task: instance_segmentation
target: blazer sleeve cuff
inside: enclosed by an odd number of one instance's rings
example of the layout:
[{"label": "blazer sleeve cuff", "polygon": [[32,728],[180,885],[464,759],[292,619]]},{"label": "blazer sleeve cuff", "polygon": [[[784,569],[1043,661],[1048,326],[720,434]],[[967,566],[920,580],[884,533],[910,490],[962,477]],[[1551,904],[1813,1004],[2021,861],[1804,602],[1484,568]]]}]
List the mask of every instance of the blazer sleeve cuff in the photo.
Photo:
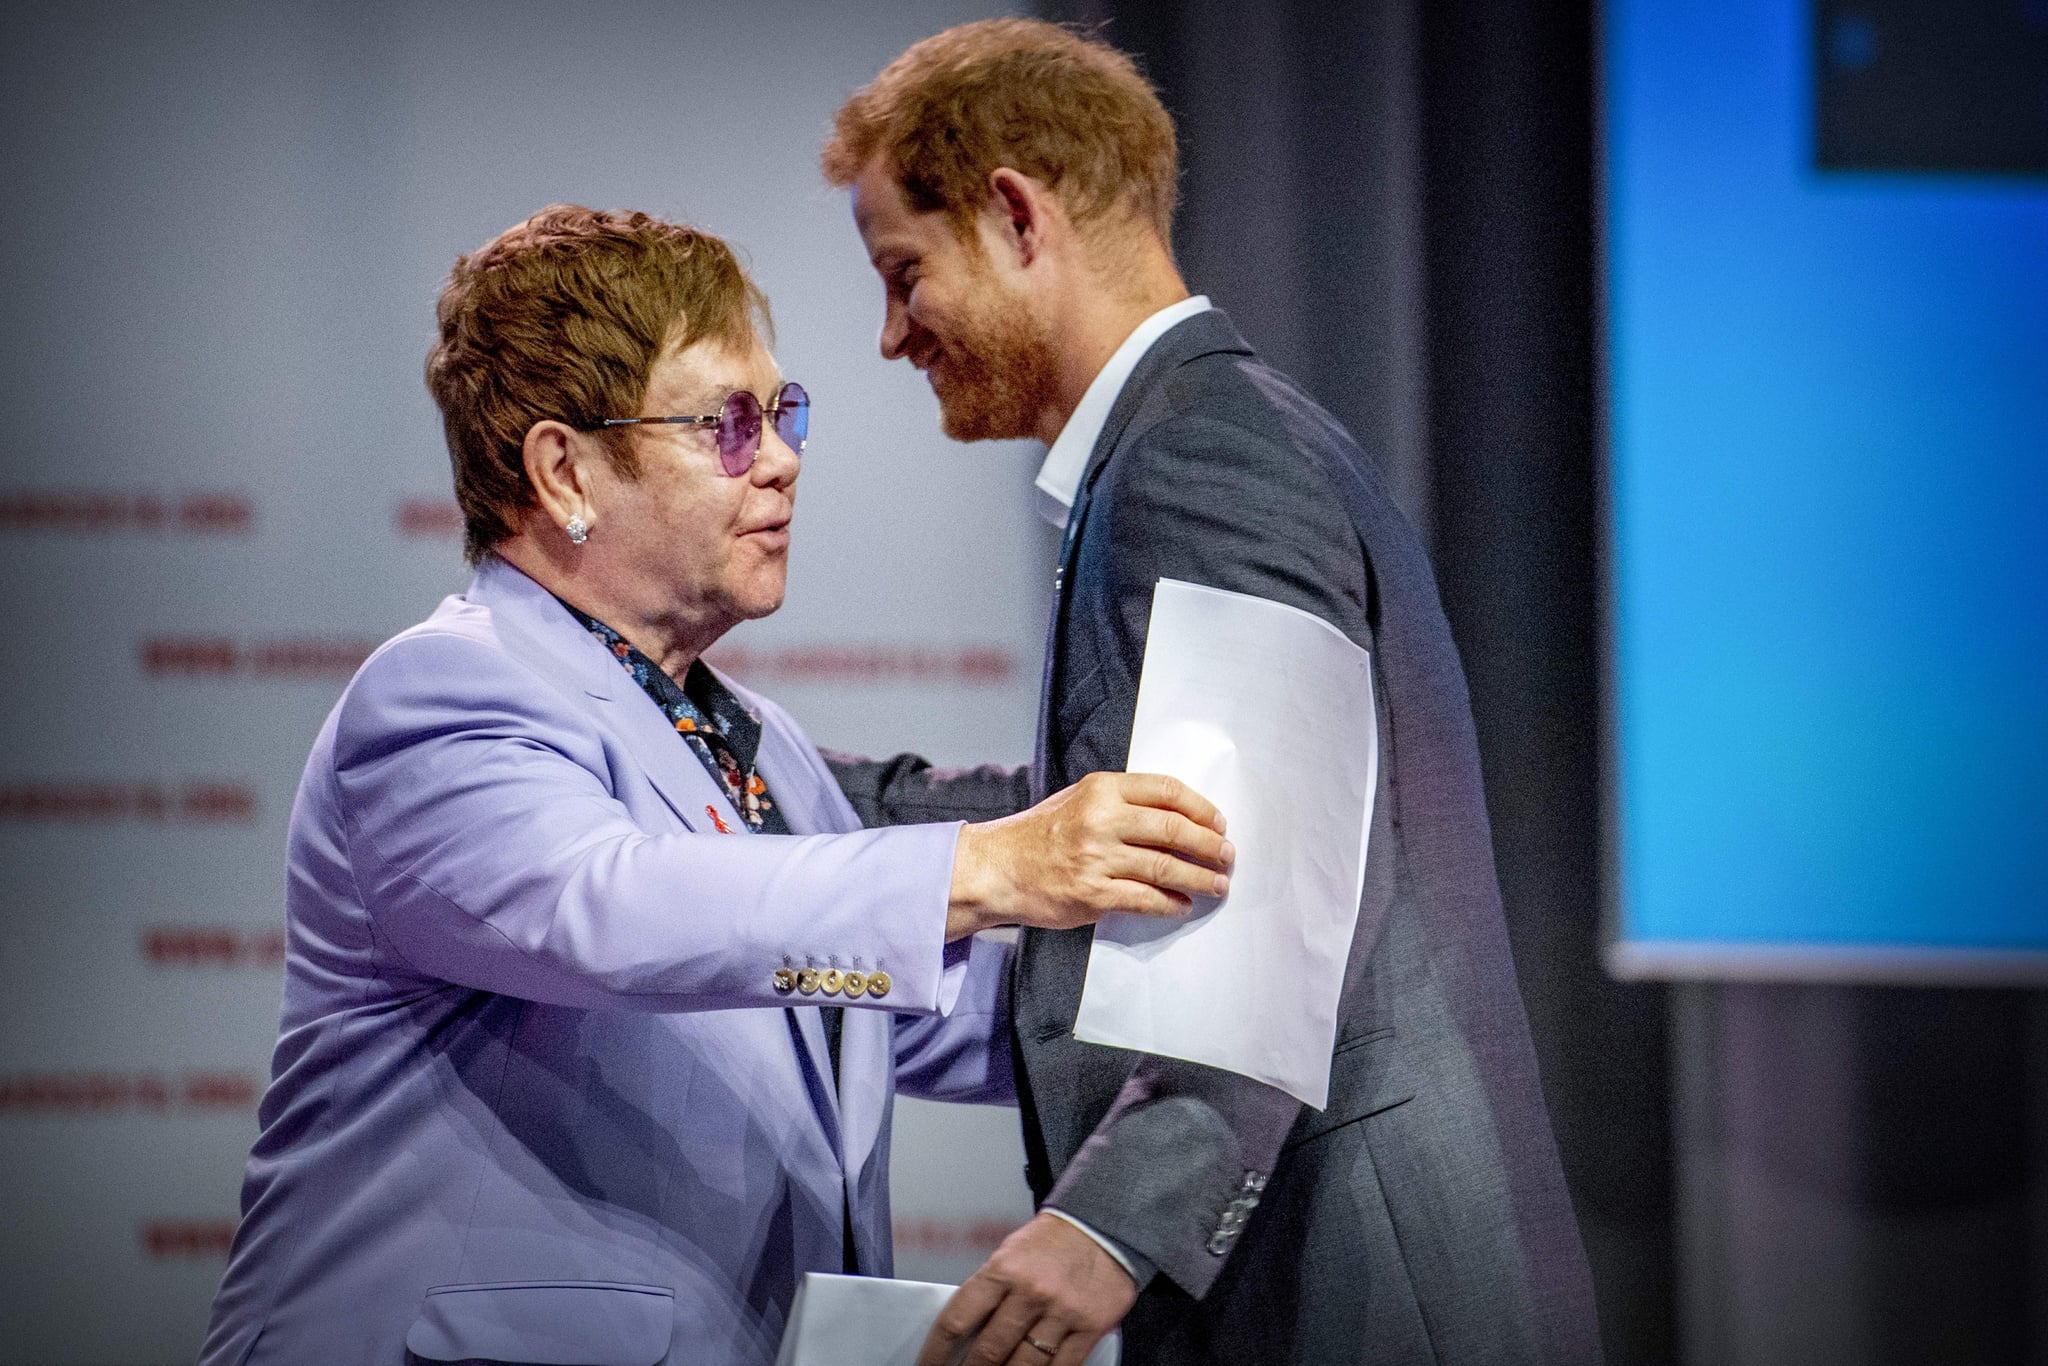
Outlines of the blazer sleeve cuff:
[{"label": "blazer sleeve cuff", "polygon": [[[779,962],[772,1004],[862,1007],[915,1016],[945,1016],[953,1010],[968,986],[972,936],[946,943],[953,866],[961,826],[957,823],[905,826],[833,839],[877,841],[859,862],[841,862],[820,884],[834,905],[830,913],[787,916],[783,936],[777,941]],[[831,895],[834,880],[844,885],[838,896]],[[851,977],[855,972],[863,979],[857,992]]]},{"label": "blazer sleeve cuff", "polygon": [[1045,1201],[1134,1253],[1196,1299],[1204,1295],[1220,1271],[1225,1258],[1208,1248],[1245,1176],[1236,1136],[1216,1109],[1190,1096],[1159,1099],[1115,1114],[1083,1146]]},{"label": "blazer sleeve cuff", "polygon": [[945,938],[950,904],[951,874],[962,823],[915,827],[897,827],[896,836],[914,836],[917,848],[904,851],[939,876],[931,876],[919,905],[908,907],[903,928],[909,932],[890,957],[916,966],[898,976],[887,999],[874,1003],[900,1013],[950,1016],[968,982],[973,935],[948,943]]}]

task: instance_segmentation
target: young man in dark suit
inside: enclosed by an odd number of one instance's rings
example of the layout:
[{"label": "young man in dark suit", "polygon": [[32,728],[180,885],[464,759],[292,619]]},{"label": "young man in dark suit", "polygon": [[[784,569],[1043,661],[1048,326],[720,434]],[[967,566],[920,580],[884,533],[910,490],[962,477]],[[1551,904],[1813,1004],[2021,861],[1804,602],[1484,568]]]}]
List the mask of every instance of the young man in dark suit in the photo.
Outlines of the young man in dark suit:
[{"label": "young man in dark suit", "polygon": [[[887,292],[881,350],[925,371],[955,439],[1038,437],[1051,447],[1037,483],[1046,512],[1064,526],[1031,791],[1125,764],[1153,588],[1163,576],[1261,596],[1318,614],[1372,654],[1381,756],[1363,899],[1344,982],[1327,1108],[1319,1112],[1247,1078],[1189,1063],[1079,1043],[1071,1037],[1092,931],[1026,931],[1015,974],[1015,1036],[1030,1181],[1042,1207],[953,1298],[926,1347],[927,1364],[976,1335],[970,1362],[1074,1366],[1121,1319],[1131,1362],[1589,1362],[1600,1356],[1586,1264],[1550,1132],[1505,935],[1465,684],[1425,555],[1375,462],[1290,380],[1262,364],[1223,314],[1186,290],[1170,251],[1177,159],[1172,121],[1127,57],[1036,20],[998,19],[954,28],[914,46],[842,107],[823,159],[828,179],[852,190],[855,222]],[[947,782],[903,758],[839,766],[839,781],[871,824],[1019,800],[1016,781],[985,773]]]}]

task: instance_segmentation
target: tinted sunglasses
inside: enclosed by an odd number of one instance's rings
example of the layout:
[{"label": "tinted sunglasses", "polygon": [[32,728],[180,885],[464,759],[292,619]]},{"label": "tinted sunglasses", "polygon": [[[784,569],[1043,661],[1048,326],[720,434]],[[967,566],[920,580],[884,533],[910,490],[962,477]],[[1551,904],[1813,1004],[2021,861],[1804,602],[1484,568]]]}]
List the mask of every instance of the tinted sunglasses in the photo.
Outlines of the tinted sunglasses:
[{"label": "tinted sunglasses", "polygon": [[[694,416],[659,416],[601,419],[584,430],[654,424],[698,426],[715,425],[721,465],[726,476],[738,477],[749,473],[762,443],[764,409],[753,393],[738,389],[728,396],[718,414]],[[807,440],[810,399],[801,385],[791,381],[782,386],[765,411],[781,441],[801,455]]]}]

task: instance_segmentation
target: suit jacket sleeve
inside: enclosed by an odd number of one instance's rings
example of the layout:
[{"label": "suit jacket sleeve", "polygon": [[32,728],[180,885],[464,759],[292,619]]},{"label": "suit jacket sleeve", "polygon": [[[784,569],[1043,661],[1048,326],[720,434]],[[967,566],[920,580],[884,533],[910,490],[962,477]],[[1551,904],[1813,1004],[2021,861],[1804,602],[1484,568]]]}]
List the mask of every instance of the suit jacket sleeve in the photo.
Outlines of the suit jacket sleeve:
[{"label": "suit jacket sleeve", "polygon": [[915,754],[900,754],[883,761],[827,751],[823,754],[840,788],[867,828],[938,821],[984,821],[1020,812],[1031,805],[1029,768],[986,766],[941,770]]},{"label": "suit jacket sleeve", "polygon": [[612,791],[614,765],[625,761],[581,707],[501,650],[458,634],[427,632],[401,637],[378,653],[353,683],[335,715],[330,782],[357,896],[369,916],[378,951],[395,972],[409,968],[427,984],[448,983],[558,1005],[676,1011],[783,1005],[771,978],[786,961],[859,961],[892,974],[888,999],[853,1003],[897,1012],[939,1009],[945,977],[944,927],[957,825],[811,836],[697,834],[667,822],[644,830]]},{"label": "suit jacket sleeve", "polygon": [[[1369,572],[1357,536],[1328,480],[1298,449],[1221,420],[1182,416],[1151,426],[1112,454],[1094,488],[1074,565],[1073,621],[1086,617],[1109,636],[1096,663],[1099,674],[1075,691],[1101,699],[1067,722],[1057,767],[1064,776],[1124,767],[1155,582],[1169,577],[1280,601],[1317,614],[1369,649]],[[1180,1060],[1142,1056],[1114,1104],[1066,1168],[1046,1201],[1137,1252],[1190,1294],[1201,1296],[1221,1270],[1230,1244],[1211,1250],[1224,1211],[1243,1194],[1246,1175],[1269,1172],[1302,1106],[1293,1097],[1244,1077]]]}]

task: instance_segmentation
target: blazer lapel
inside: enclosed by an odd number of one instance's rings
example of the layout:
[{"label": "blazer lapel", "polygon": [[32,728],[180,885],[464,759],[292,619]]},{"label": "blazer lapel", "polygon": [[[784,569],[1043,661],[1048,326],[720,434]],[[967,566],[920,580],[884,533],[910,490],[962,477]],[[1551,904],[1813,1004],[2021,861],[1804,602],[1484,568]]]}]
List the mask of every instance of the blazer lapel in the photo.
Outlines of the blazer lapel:
[{"label": "blazer lapel", "polygon": [[1190,317],[1165,333],[1143,356],[1123,386],[1095,442],[1077,489],[1062,547],[1061,562],[1064,567],[1076,543],[1092,488],[1150,391],[1172,370],[1204,355],[1220,353],[1251,355],[1252,351],[1223,311],[1213,308]]},{"label": "blazer lapel", "polygon": [[[894,1048],[894,1016],[885,1011],[850,1008],[844,1010],[841,1041],[841,1085],[839,1093],[843,1164],[850,1181],[857,1182],[876,1145],[891,1099],[890,1088],[862,1080],[892,1076],[889,1060]],[[818,1011],[806,1011],[814,1017]]]},{"label": "blazer lapel", "polygon": [[725,793],[672,728],[662,712],[596,638],[586,631],[548,591],[511,565],[493,557],[481,565],[467,597],[490,610],[502,643],[524,662],[569,691],[580,691],[596,701],[595,715],[626,742],[626,749],[685,828],[705,834],[721,828],[743,834],[741,818]]},{"label": "blazer lapel", "polygon": [[[812,1106],[819,1117],[829,1146],[844,1161],[844,1126],[840,1098],[833,1083],[829,1046],[819,1008],[788,1006],[784,1010]],[[842,1068],[846,1040],[842,1035]]]},{"label": "blazer lapel", "polygon": [[[614,660],[610,666],[623,686],[609,711],[611,720],[636,759],[641,761],[653,786],[686,825],[701,833],[724,833],[747,838],[750,833],[721,783],[715,781],[686,741],[677,733],[661,709]],[[585,638],[604,656],[602,645],[586,633]]]},{"label": "blazer lapel", "polygon": [[1033,767],[1031,773],[1033,802],[1048,796],[1053,673],[1073,556],[1083,528],[1094,485],[1151,389],[1174,369],[1201,356],[1218,353],[1254,354],[1223,311],[1212,308],[1186,319],[1163,334],[1141,358],[1117,396],[1090,453],[1069,512],[1058,557],[1044,649]]}]

